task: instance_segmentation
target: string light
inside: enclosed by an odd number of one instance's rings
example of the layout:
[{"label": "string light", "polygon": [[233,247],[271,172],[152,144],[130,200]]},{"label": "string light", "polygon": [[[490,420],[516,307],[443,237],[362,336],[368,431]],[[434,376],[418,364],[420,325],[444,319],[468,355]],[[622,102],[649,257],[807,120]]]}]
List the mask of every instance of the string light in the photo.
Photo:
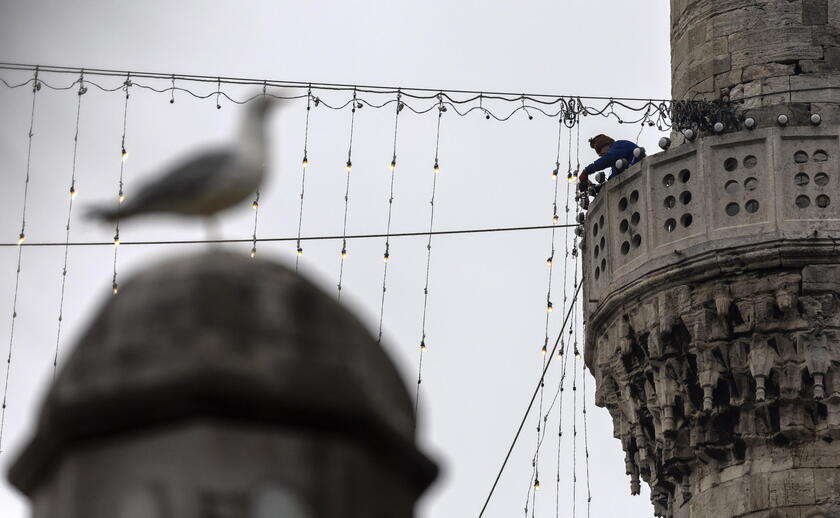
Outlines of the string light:
[{"label": "string light", "polygon": [[124,103],[123,124],[121,142],[121,157],[118,187],[118,202],[115,220],[114,248],[113,261],[112,291],[115,296],[119,290],[117,274],[118,246],[120,243],[120,212],[122,204],[125,200],[124,183],[125,164],[128,154],[126,150],[127,113],[130,94],[130,89],[133,84],[130,73],[128,73],[122,87],[125,95]]},{"label": "string light", "polygon": [[[138,87],[157,93],[169,94],[169,102],[174,104],[175,79],[205,85],[211,82],[216,83],[216,89],[210,92],[181,88],[176,89],[199,99],[215,98],[217,110],[221,108],[220,101],[222,96],[234,104],[244,104],[254,97],[237,99],[221,89],[221,84],[237,86],[269,84],[287,89],[314,88],[327,91],[354,91],[369,96],[392,96],[401,90],[405,97],[423,104],[434,97],[429,92],[436,92],[446,104],[437,102],[430,106],[407,106],[416,113],[424,113],[436,107],[444,112],[449,105],[458,116],[467,117],[474,111],[484,114],[484,118],[507,122],[522,110],[531,121],[536,113],[552,118],[564,115],[570,119],[569,126],[581,116],[614,117],[619,124],[645,123],[649,126],[655,126],[661,131],[697,128],[702,131],[712,131],[714,122],[722,122],[728,127],[739,127],[737,109],[740,104],[726,101],[681,100],[593,96],[574,96],[550,94],[519,94],[508,92],[484,92],[465,90],[448,90],[421,88],[398,89],[394,87],[375,85],[361,87],[341,84],[296,82],[258,79],[163,73],[134,73],[137,77],[147,79],[147,83],[136,83]],[[102,77],[125,76],[127,71],[92,69],[86,69],[85,74]],[[505,113],[493,113],[482,104],[485,97],[511,108]],[[55,74],[80,74],[81,68],[47,66],[41,70]],[[0,69],[16,71],[37,69],[34,65],[0,63]],[[358,106],[368,105],[374,108],[381,108],[387,104],[359,98],[353,102]],[[0,78],[0,84],[10,88],[17,88],[29,83],[13,84]],[[87,81],[105,92],[118,89]],[[320,103],[331,109],[341,109],[345,106],[330,106],[315,97],[316,106]],[[764,98],[768,94],[760,93],[741,100]],[[155,81],[166,81],[170,84],[163,88],[155,86]],[[57,90],[70,87],[44,85]],[[803,89],[790,92],[807,91]]]},{"label": "string light", "polygon": [[588,445],[588,435],[586,403],[586,364],[583,365],[582,380],[582,414],[584,429],[585,468],[587,499],[586,514],[587,518],[591,517],[590,516],[592,495],[591,494],[589,457],[590,457]]},{"label": "string light", "polygon": [[[429,225],[429,230],[426,248],[427,249],[426,258],[425,279],[422,316],[421,323],[421,342],[418,366],[417,386],[415,396],[415,413],[419,410],[420,391],[420,386],[422,382],[422,374],[423,356],[426,349],[426,332],[430,276],[430,272],[433,230],[434,224],[435,202],[436,188],[439,169],[439,151],[441,122],[444,111],[438,108],[435,142],[434,174],[432,181],[432,186],[430,202]],[[439,93],[438,98],[439,106],[442,106],[442,98]]]},{"label": "string light", "polygon": [[340,254],[340,267],[338,281],[338,299],[340,302],[343,283],[344,262],[347,256],[347,242],[346,235],[349,207],[350,182],[352,165],[352,151],[354,132],[356,110],[357,110],[356,94],[354,91],[351,112],[350,134],[349,136],[348,155],[346,165],[346,183],[344,199],[344,213],[342,231],[342,246]]},{"label": "string light", "polygon": [[313,99],[310,86],[307,92],[307,99],[305,121],[305,129],[300,191],[299,198],[299,209],[298,226],[296,246],[295,271],[298,271],[300,259],[303,255],[304,251],[301,245],[301,236],[303,217],[304,201],[306,172],[309,164],[308,157],[308,143],[309,127],[311,108],[311,104]]},{"label": "string light", "polygon": [[377,343],[381,342],[383,329],[385,302],[387,289],[388,264],[390,257],[390,238],[394,196],[395,173],[397,158],[397,143],[399,116],[402,110],[402,105],[401,96],[398,92],[396,99],[396,105],[394,123],[394,130],[392,154],[392,159],[389,165],[390,175],[390,181],[386,230],[385,245],[383,256],[384,265],[383,269],[382,288],[382,293],[380,303],[380,307],[379,322],[377,336]]},{"label": "string light", "polygon": [[41,87],[41,83],[39,79],[39,70],[36,66],[32,86],[32,96],[29,127],[26,165],[21,220],[21,228],[18,239],[18,251],[12,307],[9,343],[7,354],[7,364],[4,384],[2,408],[0,412],[0,452],[2,448],[2,443],[4,431],[9,389],[10,372],[12,367],[12,357],[14,346],[16,323],[18,315],[17,308],[22,260],[23,244],[25,237],[26,218],[29,186],[31,174],[31,168],[32,146],[34,134],[34,125],[37,94]]},{"label": "string light", "polygon": [[74,202],[77,192],[75,188],[76,182],[77,151],[78,149],[79,127],[82,97],[86,91],[84,84],[84,76],[80,73],[79,82],[79,88],[77,94],[77,106],[75,122],[75,127],[73,139],[73,150],[70,185],[69,192],[70,194],[65,229],[65,239],[63,263],[61,274],[61,282],[58,320],[53,365],[53,381],[57,372],[57,366],[63,319],[63,308],[65,297],[65,292],[67,277],[70,242],[71,222]]}]

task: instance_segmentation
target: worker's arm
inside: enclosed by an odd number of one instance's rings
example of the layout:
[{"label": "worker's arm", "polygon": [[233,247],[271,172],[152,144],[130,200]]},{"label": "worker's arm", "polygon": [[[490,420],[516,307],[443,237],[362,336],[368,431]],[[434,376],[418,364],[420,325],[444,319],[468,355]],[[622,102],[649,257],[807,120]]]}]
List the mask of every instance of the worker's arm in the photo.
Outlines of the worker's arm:
[{"label": "worker's arm", "polygon": [[608,152],[592,163],[585,167],[580,176],[587,176],[590,174],[615,165],[616,161],[623,157],[623,152],[616,146],[612,146]]}]

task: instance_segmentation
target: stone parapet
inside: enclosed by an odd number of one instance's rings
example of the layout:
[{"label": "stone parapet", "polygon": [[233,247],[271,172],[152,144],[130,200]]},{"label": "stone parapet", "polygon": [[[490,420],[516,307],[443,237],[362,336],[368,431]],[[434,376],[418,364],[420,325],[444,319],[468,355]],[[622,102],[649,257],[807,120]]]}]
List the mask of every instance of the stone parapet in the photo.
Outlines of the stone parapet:
[{"label": "stone parapet", "polygon": [[656,514],[678,518],[840,516],[840,319],[840,128],[833,126],[760,129],[698,140],[650,157],[608,182],[590,205],[583,228],[584,314],[587,322],[585,360],[596,380],[596,403],[611,412],[615,436],[622,442],[632,493],[638,493],[642,479],[649,484]]}]

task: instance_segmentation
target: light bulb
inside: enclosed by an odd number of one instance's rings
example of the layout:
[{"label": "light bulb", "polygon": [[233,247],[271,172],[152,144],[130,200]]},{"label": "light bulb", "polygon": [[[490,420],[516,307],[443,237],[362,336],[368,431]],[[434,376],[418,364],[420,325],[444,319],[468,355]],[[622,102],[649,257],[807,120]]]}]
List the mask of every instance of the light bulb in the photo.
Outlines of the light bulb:
[{"label": "light bulb", "polygon": [[539,490],[540,489],[540,485],[539,480],[535,480],[534,484],[534,488],[535,490]]},{"label": "light bulb", "polygon": [[389,169],[393,172],[396,166],[396,161],[395,159],[391,161],[389,165]]},{"label": "light bulb", "polygon": [[18,238],[17,244],[18,246],[22,245],[26,238],[25,234],[22,231],[19,235],[19,240]]},{"label": "light bulb", "polygon": [[347,257],[347,253],[346,249],[342,249],[341,252],[341,256],[342,258],[346,258]]},{"label": "light bulb", "polygon": [[352,163],[349,159],[346,164],[346,169],[348,172],[348,174],[351,170],[352,168]]},{"label": "light bulb", "polygon": [[424,340],[421,340],[420,346],[420,350],[423,351],[425,351],[427,347]]},{"label": "light bulb", "polygon": [[549,301],[547,304],[547,310],[548,312],[552,312],[553,310],[553,306],[551,302]]},{"label": "light bulb", "polygon": [[256,252],[256,248],[252,248],[250,252],[250,256],[251,258],[255,258]]},{"label": "light bulb", "polygon": [[558,215],[556,214],[554,214],[552,218],[552,222],[554,223],[558,223],[560,219]]},{"label": "light bulb", "polygon": [[559,171],[556,167],[552,172],[552,176],[555,177],[557,177],[559,173]]},{"label": "light bulb", "polygon": [[302,165],[304,168],[308,166],[308,160],[306,156],[305,155],[302,161]]},{"label": "light bulb", "polygon": [[116,283],[115,282],[112,286],[112,291],[114,295],[118,294],[119,288],[118,284]]},{"label": "light bulb", "polygon": [[434,171],[436,174],[440,173],[440,168],[438,163],[437,160],[436,160],[434,164]]},{"label": "light bulb", "polygon": [[120,242],[119,236],[117,235],[115,235],[114,238],[114,246],[119,246]]},{"label": "light bulb", "polygon": [[75,199],[78,193],[73,186],[70,189],[70,197],[71,199]]},{"label": "light bulb", "polygon": [[128,156],[128,152],[124,149],[122,149],[121,154],[121,158],[122,162],[125,162],[127,160]]},{"label": "light bulb", "polygon": [[389,254],[387,253],[385,253],[383,257],[384,261],[384,262],[388,262],[389,260]]},{"label": "light bulb", "polygon": [[303,254],[303,249],[300,247],[298,247],[297,250],[297,254],[298,256],[302,256]]},{"label": "light bulb", "polygon": [[253,201],[251,206],[252,208],[252,209],[256,210],[258,207],[258,203],[257,201]]},{"label": "light bulb", "polygon": [[123,203],[123,202],[125,199],[125,194],[121,191],[120,190],[118,197],[118,199],[119,203]]},{"label": "light bulb", "polygon": [[547,353],[547,349],[546,345],[543,345],[540,351],[542,355],[545,355]]},{"label": "light bulb", "polygon": [[578,349],[575,349],[574,354],[576,359],[580,359],[581,357],[581,355]]},{"label": "light bulb", "polygon": [[576,173],[570,172],[567,177],[569,183],[573,183],[577,181],[578,178]]},{"label": "light bulb", "polygon": [[546,263],[548,265],[552,265],[553,260],[553,256],[552,258],[551,256],[547,258]]},{"label": "light bulb", "polygon": [[557,356],[559,357],[557,358],[562,358],[564,354],[564,352],[563,347],[561,347],[558,352]]}]

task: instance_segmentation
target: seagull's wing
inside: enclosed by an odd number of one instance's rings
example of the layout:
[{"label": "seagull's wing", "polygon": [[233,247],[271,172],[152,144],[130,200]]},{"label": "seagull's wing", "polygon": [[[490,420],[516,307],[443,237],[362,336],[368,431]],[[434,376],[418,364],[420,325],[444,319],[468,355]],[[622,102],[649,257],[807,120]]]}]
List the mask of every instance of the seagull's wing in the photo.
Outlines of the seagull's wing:
[{"label": "seagull's wing", "polygon": [[200,197],[209,190],[214,188],[222,177],[232,173],[236,156],[232,150],[225,149],[206,152],[181,164],[163,176],[141,187],[137,194],[128,198],[130,202],[125,208],[125,212],[138,213],[156,211],[170,211],[179,212],[178,207],[189,201]]}]

